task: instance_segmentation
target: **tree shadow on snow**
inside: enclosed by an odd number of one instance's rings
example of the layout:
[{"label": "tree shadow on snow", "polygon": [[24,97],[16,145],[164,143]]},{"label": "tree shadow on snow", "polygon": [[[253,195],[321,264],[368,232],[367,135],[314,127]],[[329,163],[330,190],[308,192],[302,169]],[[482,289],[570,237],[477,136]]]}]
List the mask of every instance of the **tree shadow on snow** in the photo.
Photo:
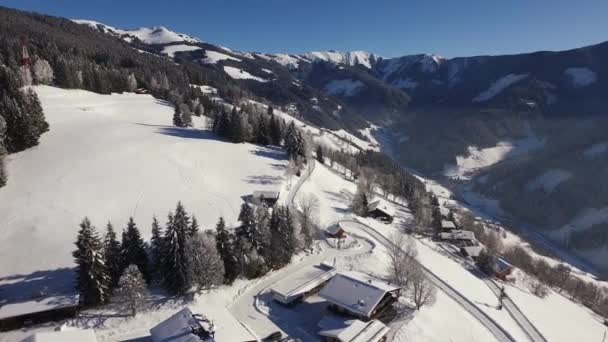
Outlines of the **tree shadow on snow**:
[{"label": "tree shadow on snow", "polygon": [[273,184],[279,184],[283,179],[283,177],[279,176],[261,175],[259,176],[248,176],[245,180],[247,183],[252,184],[268,185]]},{"label": "tree shadow on snow", "polygon": [[[288,158],[287,157],[285,153],[280,147],[268,146],[264,147],[260,146],[256,146],[256,148],[252,150],[248,151],[252,154],[259,156],[276,160],[285,160]],[[272,164],[275,165],[277,164]]]},{"label": "tree shadow on snow", "polygon": [[72,304],[72,295],[77,293],[74,287],[75,281],[75,268],[57,268],[59,269],[36,271],[29,274],[21,274],[8,276],[0,278],[0,307],[5,305],[26,302],[34,300],[41,300],[48,297],[54,297],[48,303],[52,305]]}]

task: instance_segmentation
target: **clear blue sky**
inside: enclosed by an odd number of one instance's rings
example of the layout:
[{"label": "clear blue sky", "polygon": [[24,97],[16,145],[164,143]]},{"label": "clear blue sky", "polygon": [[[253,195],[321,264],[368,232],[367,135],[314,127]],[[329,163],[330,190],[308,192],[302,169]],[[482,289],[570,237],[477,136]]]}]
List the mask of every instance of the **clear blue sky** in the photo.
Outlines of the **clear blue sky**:
[{"label": "clear blue sky", "polygon": [[92,19],[121,28],[133,28],[143,26],[162,26],[197,37],[205,41],[245,51],[282,52],[294,53],[317,50],[366,50],[388,57],[417,53],[435,53],[448,57],[527,52],[539,50],[560,50],[598,43],[608,40],[608,0],[436,0],[432,1],[408,0],[207,0],[0,0],[0,5],[34,11],[71,18]]}]

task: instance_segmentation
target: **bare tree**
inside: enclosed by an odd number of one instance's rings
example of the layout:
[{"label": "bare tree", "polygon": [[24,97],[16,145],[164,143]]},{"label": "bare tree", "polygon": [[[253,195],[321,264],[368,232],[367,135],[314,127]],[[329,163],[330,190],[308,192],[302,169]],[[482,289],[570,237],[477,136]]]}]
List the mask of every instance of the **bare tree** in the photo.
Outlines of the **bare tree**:
[{"label": "bare tree", "polygon": [[544,298],[548,295],[549,291],[549,290],[546,285],[545,285],[539,280],[535,278],[530,277],[527,285],[531,292],[536,296],[540,298]]},{"label": "bare tree", "polygon": [[391,282],[392,282],[400,286],[405,291],[409,290],[409,287],[412,273],[417,264],[416,258],[417,256],[417,249],[414,241],[408,236],[396,232],[391,238],[392,243],[388,250],[389,262],[389,271]]},{"label": "bare tree", "polygon": [[418,264],[416,264],[413,269],[410,275],[411,288],[410,291],[410,296],[415,305],[417,310],[420,310],[421,307],[425,305],[431,305],[435,302],[436,298],[436,289],[434,285],[430,282],[424,273],[421,266]]},{"label": "bare tree", "polygon": [[319,199],[313,194],[306,194],[308,195],[301,196],[298,201],[298,206],[300,210],[299,217],[300,231],[303,241],[303,248],[308,250],[311,246],[314,238],[317,235],[315,222],[317,217],[320,204]]},{"label": "bare tree", "polygon": [[136,265],[130,264],[125,270],[123,274],[120,278],[116,292],[116,298],[118,302],[125,306],[129,311],[130,316],[135,316],[138,310],[142,307],[145,302],[145,299],[148,295],[148,291],[145,282],[141,273]]}]

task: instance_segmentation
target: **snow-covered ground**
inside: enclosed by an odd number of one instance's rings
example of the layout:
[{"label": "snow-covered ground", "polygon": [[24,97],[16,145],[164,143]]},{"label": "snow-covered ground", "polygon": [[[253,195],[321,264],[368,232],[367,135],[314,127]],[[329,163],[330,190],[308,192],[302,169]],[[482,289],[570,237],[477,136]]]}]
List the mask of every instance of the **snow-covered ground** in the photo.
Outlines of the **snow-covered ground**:
[{"label": "snow-covered ground", "polygon": [[544,192],[549,193],[553,192],[557,186],[563,182],[568,180],[573,176],[572,173],[566,170],[556,169],[549,169],[540,175],[530,181],[526,185],[526,191],[534,191],[541,188]]},{"label": "snow-covered ground", "polygon": [[183,52],[200,50],[202,48],[195,46],[181,44],[177,44],[179,45],[170,45],[163,47],[163,52],[172,58],[176,55],[174,54],[178,52]]},{"label": "snow-covered ground", "polygon": [[241,60],[232,56],[214,51],[210,50],[206,50],[205,52],[206,56],[203,60],[202,58],[202,63],[207,64],[215,64],[220,61],[223,60],[231,60],[239,62],[241,62]]},{"label": "snow-covered ground", "polygon": [[[174,128],[171,123],[173,108],[148,95],[121,94],[101,95],[79,90],[65,90],[44,86],[36,88],[52,130],[43,135],[39,146],[10,156],[8,160],[9,183],[0,190],[0,246],[0,260],[3,260],[0,276],[56,269],[73,265],[71,253],[80,221],[87,215],[100,230],[110,220],[119,231],[130,216],[134,217],[145,238],[149,237],[152,214],[164,223],[167,213],[181,200],[189,211],[195,214],[203,228],[212,228],[222,214],[230,224],[236,222],[242,196],[250,194],[255,190],[279,190],[282,186],[286,160],[282,151],[248,144],[232,144],[217,140],[213,134],[204,130]],[[204,127],[204,122],[195,116],[195,126]]]},{"label": "snow-covered ground", "polygon": [[488,89],[480,93],[474,98],[473,97],[473,102],[484,102],[489,100],[499,94],[505,89],[527,77],[528,77],[528,74],[517,75],[515,74],[508,74],[491,84]]},{"label": "snow-covered ground", "polygon": [[238,68],[229,66],[223,66],[224,70],[228,75],[234,79],[249,79],[254,80],[260,82],[266,82],[269,80],[259,77],[253,75],[248,72]]},{"label": "snow-covered ground", "polygon": [[575,87],[580,88],[588,86],[597,81],[597,74],[592,70],[588,68],[584,67],[573,67],[565,69],[564,74],[571,78],[572,83]]},{"label": "snow-covered ground", "polygon": [[114,35],[121,36],[127,41],[131,41],[135,37],[141,41],[148,44],[163,44],[182,41],[192,43],[200,43],[200,40],[181,33],[174,32],[164,27],[149,27],[151,28],[144,27],[132,30],[124,30],[91,20],[78,19],[74,20],[71,20],[79,24],[86,25],[99,30],[105,33],[109,33]]}]

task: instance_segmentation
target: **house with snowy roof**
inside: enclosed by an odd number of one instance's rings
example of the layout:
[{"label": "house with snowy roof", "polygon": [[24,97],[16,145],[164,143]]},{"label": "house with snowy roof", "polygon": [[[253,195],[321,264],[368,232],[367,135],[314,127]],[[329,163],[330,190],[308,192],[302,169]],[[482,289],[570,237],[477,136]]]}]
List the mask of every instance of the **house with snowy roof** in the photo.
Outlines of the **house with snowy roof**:
[{"label": "house with snowy roof", "polygon": [[441,228],[442,232],[449,232],[453,230],[457,229],[457,228],[453,221],[449,220],[442,220],[441,223]]},{"label": "house with snowy roof", "polygon": [[329,309],[338,313],[358,318],[367,321],[379,315],[392,306],[397,301],[400,291],[400,287],[388,283],[371,277],[362,273],[350,271],[337,273],[320,292],[319,296],[330,303]]},{"label": "house with snowy roof", "polygon": [[392,222],[395,216],[395,212],[394,208],[383,199],[379,199],[369,204],[368,216],[379,220],[387,224]]},{"label": "house with snowy roof", "polygon": [[13,301],[7,294],[8,299],[0,298],[0,332],[16,329],[26,326],[76,317],[80,309],[79,300],[79,293],[71,292],[52,294],[46,294],[40,293],[30,297],[16,300]]},{"label": "house with snowy roof", "polygon": [[263,202],[267,204],[269,206],[273,206],[277,203],[280,193],[279,191],[254,191],[252,195],[252,199],[256,202],[258,203]]},{"label": "house with snowy roof", "polygon": [[455,229],[457,230],[452,230],[448,232],[441,232],[439,235],[441,239],[456,242],[462,242],[464,245],[469,244],[474,245],[476,241],[474,232],[470,231],[463,230],[459,230]]},{"label": "house with snowy roof", "polygon": [[390,330],[391,329],[378,320],[372,320],[365,322],[358,320],[338,321],[331,317],[326,316],[319,323],[319,327],[322,329],[317,333],[324,338],[325,342],[381,342],[386,341],[387,335]]},{"label": "house with snowy roof", "polygon": [[318,265],[303,267],[272,285],[270,289],[274,300],[285,305],[293,305],[310,295],[316,292],[336,274],[335,267],[325,264]]},{"label": "house with snowy roof", "polygon": [[339,222],[326,228],[326,232],[328,236],[335,238],[345,238],[346,236],[346,232]]},{"label": "house with snowy roof", "polygon": [[153,342],[215,342],[215,327],[213,323],[204,316],[192,313],[189,308],[184,308],[167,319],[161,322],[150,330],[151,335]]}]

